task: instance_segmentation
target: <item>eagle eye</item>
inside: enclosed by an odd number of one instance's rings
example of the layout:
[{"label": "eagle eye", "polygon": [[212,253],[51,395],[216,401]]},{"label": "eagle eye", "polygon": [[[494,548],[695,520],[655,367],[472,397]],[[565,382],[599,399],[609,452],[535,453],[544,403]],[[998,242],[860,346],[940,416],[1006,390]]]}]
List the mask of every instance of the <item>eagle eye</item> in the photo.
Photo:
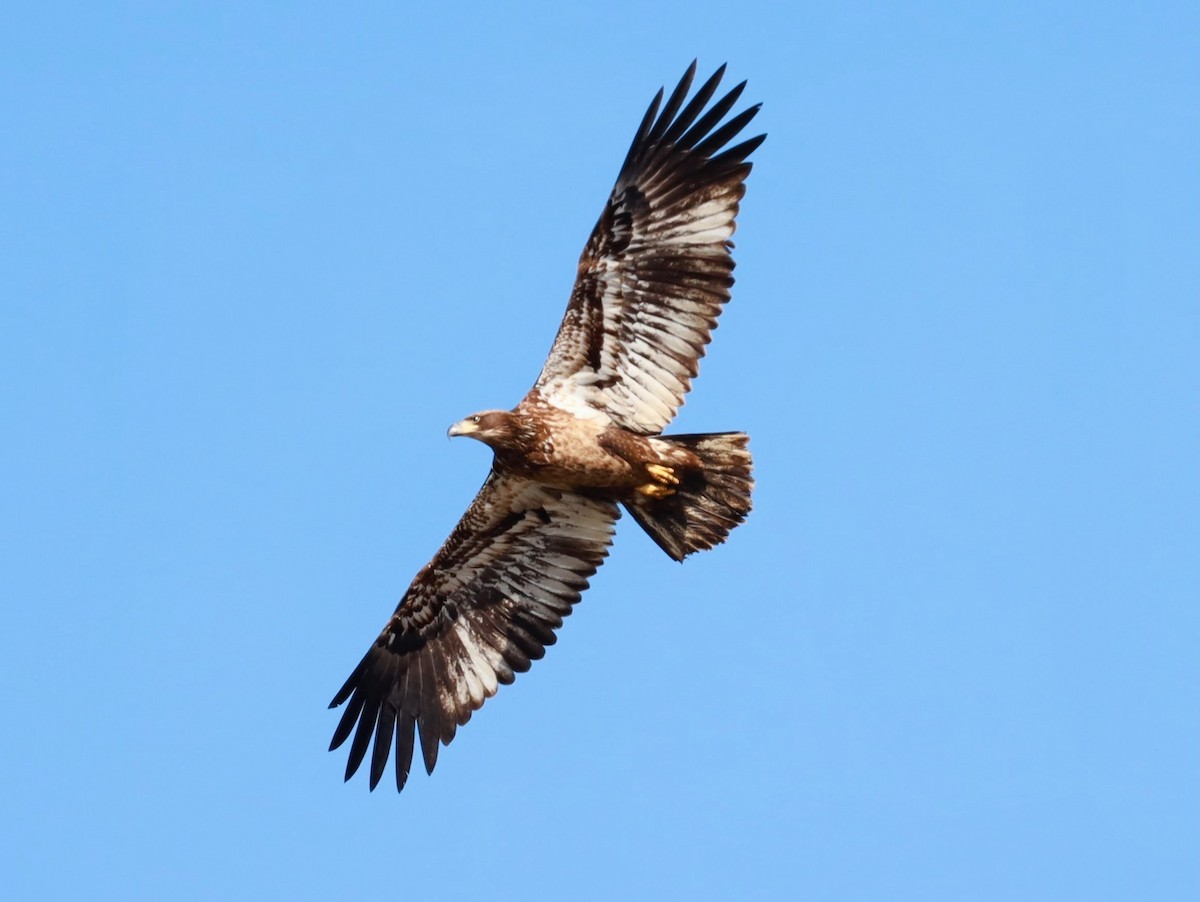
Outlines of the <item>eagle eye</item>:
[{"label": "eagle eye", "polygon": [[476,424],[480,423],[481,419],[479,415],[474,415],[470,417],[470,421]]}]

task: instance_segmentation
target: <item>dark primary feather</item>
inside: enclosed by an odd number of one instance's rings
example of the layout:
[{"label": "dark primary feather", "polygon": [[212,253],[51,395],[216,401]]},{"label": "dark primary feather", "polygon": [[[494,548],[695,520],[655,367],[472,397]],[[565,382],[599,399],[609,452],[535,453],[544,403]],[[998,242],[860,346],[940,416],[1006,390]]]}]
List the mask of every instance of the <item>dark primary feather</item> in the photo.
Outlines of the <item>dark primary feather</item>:
[{"label": "dark primary feather", "polygon": [[660,433],[681,405],[732,285],[731,237],[750,164],[746,159],[765,139],[763,134],[726,148],[757,114],[757,104],[718,125],[741,97],[744,81],[712,103],[726,67],[720,67],[684,104],[696,73],[694,62],[665,102],[660,89],[641,121],[611,194],[580,259],[578,277],[560,329],[534,391],[549,402],[581,416],[603,415],[620,427],[643,434]]},{"label": "dark primary feather", "polygon": [[426,771],[433,772],[439,750],[501,684],[510,683],[542,655],[608,551],[618,511],[614,503],[542,486],[521,478],[492,473],[441,550],[418,575],[377,640],[329,705],[347,704],[330,745],[332,751],[353,735],[345,775],[348,780],[370,754],[370,787],[376,788],[394,748],[397,789],[404,787],[418,734]]}]

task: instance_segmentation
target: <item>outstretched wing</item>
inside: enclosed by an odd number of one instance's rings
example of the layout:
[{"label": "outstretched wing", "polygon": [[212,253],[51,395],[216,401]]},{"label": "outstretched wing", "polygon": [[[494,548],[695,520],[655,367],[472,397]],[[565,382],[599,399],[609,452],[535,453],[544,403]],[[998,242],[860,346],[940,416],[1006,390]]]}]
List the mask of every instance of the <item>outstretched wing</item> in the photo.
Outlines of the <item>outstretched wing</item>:
[{"label": "outstretched wing", "polygon": [[373,790],[383,774],[394,740],[396,787],[402,789],[408,776],[417,730],[427,772],[432,773],[440,744],[449,744],[458,729],[502,684],[509,684],[556,640],[555,633],[607,554],[619,512],[615,504],[493,472],[444,545],[416,577],[385,628],[333,700],[330,708],[348,702],[329,747],[335,750],[354,732],[346,770],[347,780],[357,771],[373,738],[369,784]]},{"label": "outstretched wing", "polygon": [[695,73],[694,62],[659,113],[663,93],[660,89],[641,123],[606,206],[585,247],[566,314],[542,372],[531,394],[582,417],[604,417],[619,427],[641,434],[658,434],[675,415],[688,389],[733,282],[732,233],[751,164],[745,159],[766,138],[763,134],[724,150],[759,111],[756,105],[718,126],[742,93],[745,81],[708,107],[725,70],[721,66],[683,107]]}]

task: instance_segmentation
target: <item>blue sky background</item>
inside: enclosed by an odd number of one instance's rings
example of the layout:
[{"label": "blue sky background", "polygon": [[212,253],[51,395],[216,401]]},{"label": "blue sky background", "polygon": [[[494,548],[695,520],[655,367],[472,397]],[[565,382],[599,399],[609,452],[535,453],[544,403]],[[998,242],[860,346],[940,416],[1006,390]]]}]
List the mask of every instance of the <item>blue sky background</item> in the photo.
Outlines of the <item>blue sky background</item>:
[{"label": "blue sky background", "polygon": [[[1200,9],[1194,3],[921,5],[724,3],[464,4],[11,4],[0,17],[0,565],[3,590],[0,894],[8,898],[465,898],[1200,899]],[[756,513],[722,549],[674,565],[626,517],[612,555],[546,658],[486,706],[402,796],[341,780],[345,754],[324,751],[338,717],[324,707],[483,481],[487,449],[444,439],[448,423],[480,407],[513,405],[533,381],[561,316],[579,254],[649,97],[698,55],[705,72],[727,59],[767,131],[741,215],[736,290],[677,431],[748,429],[757,459]]]}]

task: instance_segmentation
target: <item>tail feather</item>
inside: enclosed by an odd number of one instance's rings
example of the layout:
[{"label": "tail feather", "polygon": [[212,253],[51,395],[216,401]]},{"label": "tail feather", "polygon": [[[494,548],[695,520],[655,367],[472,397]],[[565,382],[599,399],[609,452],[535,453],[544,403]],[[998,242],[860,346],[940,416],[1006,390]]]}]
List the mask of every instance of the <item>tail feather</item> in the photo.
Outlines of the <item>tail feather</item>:
[{"label": "tail feather", "polygon": [[680,472],[681,481],[671,496],[656,498],[639,495],[626,501],[624,506],[656,543],[674,560],[681,561],[690,553],[711,548],[725,541],[730,531],[745,519],[751,508],[752,462],[748,447],[749,437],[743,433],[732,432],[707,434],[662,436],[663,440],[688,450],[701,459],[703,469]]}]

